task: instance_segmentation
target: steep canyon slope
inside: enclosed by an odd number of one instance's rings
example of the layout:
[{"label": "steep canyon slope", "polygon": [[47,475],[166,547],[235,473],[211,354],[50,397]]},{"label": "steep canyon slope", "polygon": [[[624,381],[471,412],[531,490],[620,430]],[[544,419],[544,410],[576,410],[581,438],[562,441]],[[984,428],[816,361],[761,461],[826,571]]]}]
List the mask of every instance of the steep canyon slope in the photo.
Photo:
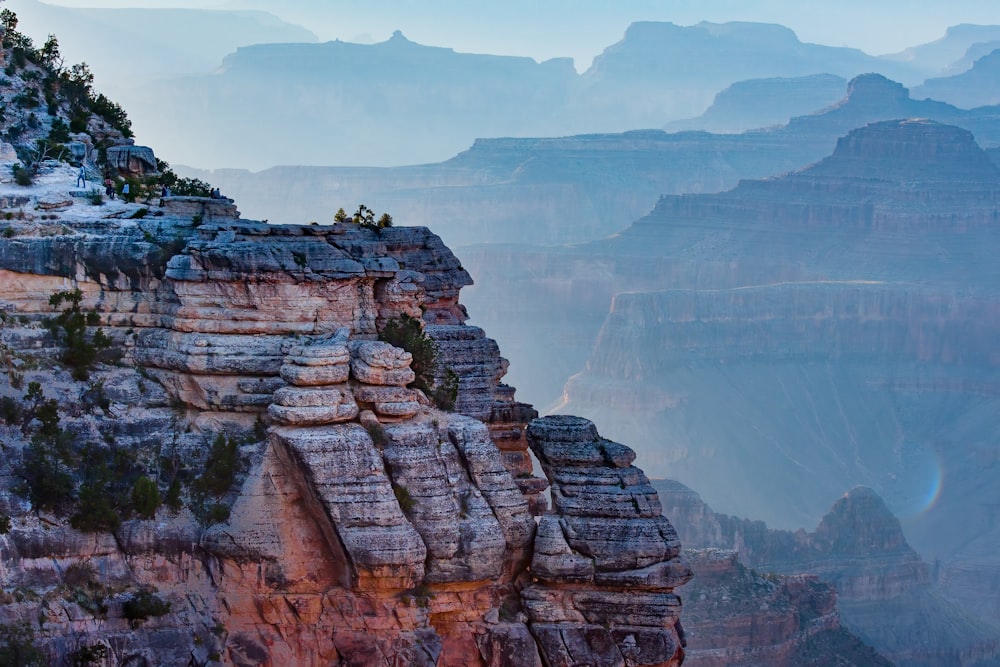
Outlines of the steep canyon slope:
[{"label": "steep canyon slope", "polygon": [[[500,382],[506,363],[482,330],[468,325],[457,293],[469,278],[438,238],[423,228],[364,229],[356,225],[283,227],[240,221],[228,200],[166,196],[147,221],[140,204],[77,204],[72,192],[54,214],[17,216],[0,242],[4,320],[4,509],[10,521],[3,541],[3,623],[32,633],[50,660],[76,659],[99,651],[116,665],[189,664],[516,665],[565,664],[588,656],[610,664],[677,665],[683,656],[679,598],[671,591],[691,578],[676,536],[630,449],[600,438],[592,423],[574,418],[534,420],[525,436],[524,425],[535,413]],[[379,331],[409,316],[436,342],[438,370],[458,373],[454,412],[442,411],[416,388],[412,354],[377,339]],[[544,481],[531,475],[529,443],[552,481],[554,508],[535,535]],[[87,349],[88,345],[116,350],[116,364],[80,362],[60,349]],[[54,293],[72,302],[61,325],[45,327]],[[75,312],[102,329],[70,338]],[[51,183],[73,172],[53,166]]]}]

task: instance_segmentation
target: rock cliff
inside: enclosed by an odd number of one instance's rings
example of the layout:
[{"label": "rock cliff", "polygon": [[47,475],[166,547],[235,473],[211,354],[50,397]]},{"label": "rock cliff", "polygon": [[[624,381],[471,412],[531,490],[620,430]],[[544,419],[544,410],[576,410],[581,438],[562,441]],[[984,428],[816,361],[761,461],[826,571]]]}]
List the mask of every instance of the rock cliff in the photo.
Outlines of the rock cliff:
[{"label": "rock cliff", "polygon": [[690,552],[695,579],[686,589],[685,625],[692,650],[688,652],[686,664],[705,667],[754,665],[793,666],[888,666],[892,664],[843,628],[836,608],[837,596],[832,586],[813,575],[763,575],[742,565],[734,551],[715,549],[701,549]]},{"label": "rock cliff", "polygon": [[[2,506],[11,523],[3,537],[3,624],[28,631],[48,659],[73,660],[100,652],[110,664],[539,665],[598,659],[608,664],[679,665],[684,655],[677,588],[691,578],[675,534],[629,449],[599,438],[591,423],[570,418],[529,421],[537,414],[500,381],[507,368],[496,344],[471,325],[457,297],[470,278],[440,239],[424,228],[365,229],[357,225],[277,226],[242,220],[229,200],[166,196],[158,208],[117,202],[91,208],[70,198],[58,214],[26,212],[13,219],[0,242],[4,349]],[[415,384],[414,354],[377,339],[389,321],[417,321],[436,351],[437,383],[451,370],[458,379],[453,412],[441,411]],[[544,511],[546,482],[532,475],[529,438],[557,495],[537,540],[534,514]],[[69,357],[74,313],[87,322],[76,345],[110,348],[79,368]],[[567,499],[599,489],[620,501],[617,512]],[[70,486],[60,500],[29,471],[40,464]],[[136,509],[141,480],[170,506]],[[70,170],[53,166],[45,187],[49,193]],[[93,498],[95,489],[110,496],[110,507]],[[31,207],[35,190],[27,190],[20,206]],[[56,293],[73,304],[60,313]],[[110,478],[98,460],[114,461]],[[18,491],[17,477],[33,491]]]},{"label": "rock cliff", "polygon": [[932,78],[925,81],[923,85],[914,89],[915,96],[938,99],[963,108],[970,108],[1000,104],[1000,87],[996,85],[997,72],[1000,68],[1000,48],[994,43],[989,51],[976,60],[968,70],[948,77]]},{"label": "rock cliff", "polygon": [[668,131],[701,130],[717,133],[736,133],[750,130],[787,124],[791,118],[823,109],[841,100],[847,83],[842,77],[830,74],[815,74],[809,76],[782,78],[753,79],[734,83],[717,94],[711,106],[698,117],[671,122],[662,128]]}]

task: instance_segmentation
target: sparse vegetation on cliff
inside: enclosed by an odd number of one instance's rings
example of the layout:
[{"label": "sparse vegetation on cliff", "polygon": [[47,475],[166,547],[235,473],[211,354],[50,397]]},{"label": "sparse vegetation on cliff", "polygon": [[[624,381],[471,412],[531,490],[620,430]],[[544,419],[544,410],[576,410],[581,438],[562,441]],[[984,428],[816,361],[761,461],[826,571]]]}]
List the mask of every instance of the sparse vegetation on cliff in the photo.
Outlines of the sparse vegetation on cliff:
[{"label": "sparse vegetation on cliff", "polygon": [[229,518],[229,506],[222,502],[222,497],[229,492],[246,463],[240,454],[240,446],[254,440],[254,435],[242,440],[223,434],[218,434],[213,442],[212,447],[201,472],[191,484],[192,509],[204,523],[211,524],[223,522]]},{"label": "sparse vegetation on cliff", "polygon": [[453,410],[458,393],[459,377],[452,369],[444,369],[442,380],[438,381],[436,377],[437,367],[438,346],[423,330],[422,322],[404,313],[398,318],[389,319],[379,334],[380,339],[409,352],[413,358],[410,366],[416,377],[411,386],[425,393],[442,410]]},{"label": "sparse vegetation on cliff", "polygon": [[94,310],[84,311],[79,307],[83,297],[81,290],[77,290],[57,292],[49,297],[49,305],[56,309],[64,303],[68,304],[56,318],[45,321],[55,335],[61,340],[66,349],[59,359],[72,369],[72,377],[77,380],[86,380],[94,363],[97,359],[99,352],[109,347],[111,342],[100,328],[88,336],[88,327],[98,325],[100,315]]},{"label": "sparse vegetation on cliff", "polygon": [[382,230],[393,226],[393,221],[392,216],[387,213],[383,213],[381,217],[376,221],[374,217],[374,211],[364,204],[360,204],[356,212],[349,218],[341,207],[334,216],[335,222],[344,222],[349,221],[362,227],[373,231],[380,235]]}]

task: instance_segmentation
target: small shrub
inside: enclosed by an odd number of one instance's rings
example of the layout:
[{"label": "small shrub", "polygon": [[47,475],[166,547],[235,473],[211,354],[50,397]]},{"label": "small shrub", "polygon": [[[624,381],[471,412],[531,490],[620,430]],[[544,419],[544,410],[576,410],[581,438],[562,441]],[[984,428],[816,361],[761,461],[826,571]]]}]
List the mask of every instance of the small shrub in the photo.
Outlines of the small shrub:
[{"label": "small shrub", "polygon": [[143,207],[138,209],[128,217],[131,219],[141,219],[147,216],[149,212],[148,208]]},{"label": "small shrub", "polygon": [[21,420],[21,405],[17,400],[7,396],[0,398],[0,419],[10,425],[15,425]]},{"label": "small shrub", "polygon": [[380,449],[383,448],[387,441],[385,431],[381,424],[377,423],[372,423],[366,426],[366,429],[376,447]]},{"label": "small shrub", "polygon": [[102,192],[95,188],[91,189],[87,197],[88,201],[95,206],[101,206],[104,202],[104,196]]},{"label": "small shrub", "polygon": [[74,483],[72,477],[60,464],[51,448],[40,442],[34,442],[25,449],[23,461],[17,472],[24,482],[26,494],[34,507],[38,510],[52,511],[69,506],[74,499]]},{"label": "small shrub", "polygon": [[[3,238],[12,238],[15,234],[15,230],[9,226],[4,229],[3,234]],[[13,213],[8,212],[4,214],[5,218],[9,220],[13,218]]]},{"label": "small shrub", "polygon": [[223,503],[213,503],[209,508],[206,517],[207,523],[212,524],[222,523],[228,520],[231,512],[229,507]]},{"label": "small shrub", "polygon": [[420,320],[404,314],[399,318],[395,318],[388,320],[379,335],[381,340],[403,349],[412,355],[411,369],[416,376],[413,386],[429,394],[433,383],[433,378],[435,367],[435,359],[438,351],[436,343],[425,334]]},{"label": "small shrub", "polygon": [[415,507],[416,503],[409,491],[407,487],[399,485],[393,484],[393,488],[394,494],[400,507],[404,513],[408,513]]},{"label": "small shrub", "polygon": [[432,389],[430,397],[438,408],[443,411],[450,411],[454,410],[459,388],[459,376],[450,368],[446,370],[444,380]]},{"label": "small shrub", "polygon": [[156,482],[144,476],[137,479],[133,487],[131,496],[132,506],[136,513],[142,517],[148,519],[152,519],[160,505],[161,501]]},{"label": "small shrub", "polygon": [[90,368],[96,360],[99,350],[110,347],[110,340],[100,329],[88,340],[86,334],[86,326],[99,323],[99,316],[95,311],[85,312],[79,307],[83,297],[81,290],[57,292],[49,297],[49,304],[56,309],[64,302],[69,304],[55,319],[50,321],[50,326],[54,334],[62,330],[61,336],[65,349],[59,360],[72,369],[73,378],[80,381],[88,379]]},{"label": "small shrub", "polygon": [[82,588],[89,587],[95,583],[97,579],[96,571],[91,563],[87,561],[79,561],[70,565],[64,573],[63,578],[64,583],[68,586]]},{"label": "small shrub", "polygon": [[416,606],[420,608],[427,608],[430,600],[434,597],[434,595],[429,586],[425,583],[421,583],[410,591],[416,603]]},{"label": "small shrub", "polygon": [[206,461],[204,470],[195,482],[195,486],[198,490],[214,496],[220,496],[226,493],[232,485],[239,467],[238,442],[234,439],[228,438],[223,434],[219,434],[214,440],[211,451]]},{"label": "small shrub", "polygon": [[121,525],[121,518],[115,510],[112,500],[103,485],[96,483],[87,483],[81,487],[79,497],[79,510],[70,519],[70,524],[78,530],[85,532],[115,531]]},{"label": "small shrub", "polygon": [[6,514],[0,514],[0,535],[8,534],[11,528],[11,517]]},{"label": "small shrub", "polygon": [[179,479],[175,477],[168,488],[166,495],[163,502],[172,510],[176,511],[180,509],[183,504],[181,494],[181,484]]},{"label": "small shrub", "polygon": [[45,655],[34,643],[34,632],[31,626],[26,622],[18,622],[20,623],[0,625],[0,665],[15,667],[46,667],[49,663]]},{"label": "small shrub", "polygon": [[136,624],[151,617],[159,617],[169,613],[171,604],[163,600],[148,589],[142,589],[123,603],[122,609],[123,617]]},{"label": "small shrub", "polygon": [[13,168],[15,183],[20,186],[25,186],[25,187],[33,185],[33,175],[29,170],[16,164]]},{"label": "small shrub", "polygon": [[100,665],[104,663],[108,653],[108,648],[103,644],[98,643],[90,645],[84,645],[71,654],[74,667],[88,667],[92,665]]},{"label": "small shrub", "polygon": [[49,135],[49,140],[54,143],[66,143],[70,141],[70,127],[60,118],[56,117],[52,121],[51,127]]}]

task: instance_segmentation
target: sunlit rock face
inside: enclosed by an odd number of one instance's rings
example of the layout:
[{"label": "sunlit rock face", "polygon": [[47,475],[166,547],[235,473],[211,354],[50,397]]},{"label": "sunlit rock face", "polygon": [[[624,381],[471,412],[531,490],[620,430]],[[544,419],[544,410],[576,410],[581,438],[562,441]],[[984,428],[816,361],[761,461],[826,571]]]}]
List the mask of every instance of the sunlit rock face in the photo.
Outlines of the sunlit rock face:
[{"label": "sunlit rock face", "polygon": [[[146,519],[133,515],[116,527],[81,533],[55,507],[42,514],[6,483],[1,498],[14,523],[4,539],[2,586],[22,590],[18,603],[4,606],[1,622],[46,620],[34,635],[52,660],[72,659],[81,646],[113,647],[113,664],[181,664],[219,660],[235,665],[316,664],[536,667],[571,658],[674,667],[683,659],[679,598],[672,591],[690,578],[678,540],[630,449],[598,439],[593,425],[580,419],[580,451],[602,451],[608,459],[558,462],[573,470],[545,469],[559,489],[554,512],[541,519],[550,543],[561,522],[575,531],[564,549],[577,554],[600,553],[586,578],[570,576],[572,594],[561,589],[563,566],[543,567],[548,551],[537,556],[540,579],[533,581],[537,515],[545,512],[547,481],[533,475],[525,424],[538,414],[501,382],[508,364],[482,329],[469,326],[457,294],[471,280],[452,253],[428,229],[394,227],[377,233],[354,225],[281,227],[239,220],[231,201],[169,199],[149,223],[86,221],[41,231],[23,225],[0,241],[2,338],[11,368],[1,394],[18,406],[18,383],[39,383],[58,406],[70,440],[101,438],[104,447],[131,454],[150,476],[202,478],[218,448],[233,442],[234,476],[208,500],[195,480],[177,496],[181,509],[161,508]],[[116,346],[117,365],[95,364],[88,383],[73,381],[60,363],[59,341],[37,322],[54,311],[48,295],[78,285],[82,306]],[[433,383],[457,379],[454,410],[444,411],[417,388],[414,354],[377,338],[387,322],[406,315],[421,326],[436,350]],[[33,430],[4,412],[4,479],[12,479]],[[125,609],[144,586],[169,606],[152,618],[130,620]],[[591,490],[617,502],[613,516],[585,497]],[[539,456],[547,433],[543,419],[534,429]],[[575,643],[570,656],[555,639],[562,635]]]}]

